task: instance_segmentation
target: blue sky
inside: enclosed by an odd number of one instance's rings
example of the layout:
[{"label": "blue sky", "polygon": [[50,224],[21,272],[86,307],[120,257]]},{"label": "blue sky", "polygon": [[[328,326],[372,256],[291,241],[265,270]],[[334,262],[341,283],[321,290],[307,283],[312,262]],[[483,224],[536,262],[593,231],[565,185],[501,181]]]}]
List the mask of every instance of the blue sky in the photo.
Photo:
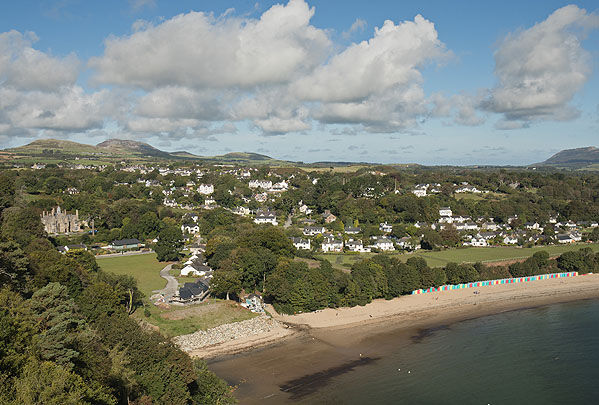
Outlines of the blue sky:
[{"label": "blue sky", "polygon": [[80,0],[7,1],[0,14],[0,147],[17,146],[38,138],[51,137],[94,143],[113,137],[141,140],[168,151],[185,150],[206,156],[235,151],[251,151],[285,159],[307,161],[332,160],[436,164],[526,164],[543,160],[562,149],[599,144],[599,8],[596,1],[508,1],[500,2],[292,0],[288,2],[139,0],[91,2]]}]

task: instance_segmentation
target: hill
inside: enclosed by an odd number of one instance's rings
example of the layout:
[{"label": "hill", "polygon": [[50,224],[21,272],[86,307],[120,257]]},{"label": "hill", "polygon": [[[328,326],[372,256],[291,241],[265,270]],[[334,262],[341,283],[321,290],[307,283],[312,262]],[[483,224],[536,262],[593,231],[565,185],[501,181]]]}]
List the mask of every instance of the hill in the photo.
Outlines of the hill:
[{"label": "hill", "polygon": [[170,153],[159,150],[146,143],[130,140],[110,139],[95,145],[99,148],[101,148],[119,153],[127,153],[138,154],[143,156],[168,158],[173,156]]},{"label": "hill", "polygon": [[537,164],[544,166],[582,168],[599,164],[599,148],[594,147],[587,147],[563,150],[555,154],[545,161]]}]

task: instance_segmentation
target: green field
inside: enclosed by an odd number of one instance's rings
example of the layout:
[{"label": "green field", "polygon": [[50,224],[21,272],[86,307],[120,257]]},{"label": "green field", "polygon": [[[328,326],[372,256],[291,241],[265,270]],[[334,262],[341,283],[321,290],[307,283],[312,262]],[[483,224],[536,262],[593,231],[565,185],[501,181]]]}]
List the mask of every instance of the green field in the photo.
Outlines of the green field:
[{"label": "green field", "polygon": [[[407,254],[399,253],[390,253],[393,257],[397,257],[404,261],[411,257],[420,257],[424,258],[429,266],[434,267],[441,267],[450,262],[462,263],[467,262],[490,262],[517,259],[523,259],[531,256],[536,252],[543,250],[548,252],[552,256],[556,256],[571,250],[577,250],[584,247],[590,247],[595,251],[599,251],[599,244],[575,244],[571,245],[547,246],[529,248],[507,247],[464,248],[439,251],[426,251],[420,250],[414,253]],[[340,269],[349,268],[354,263],[360,260],[365,259],[374,255],[374,253],[356,254],[323,254],[317,255],[318,258],[325,259],[331,262],[333,266]]]},{"label": "green field", "polygon": [[119,274],[125,274],[133,276],[137,281],[139,289],[148,297],[152,295],[152,291],[164,288],[166,284],[166,280],[159,276],[159,271],[169,263],[162,263],[157,261],[155,253],[147,254],[125,256],[109,257],[105,258],[97,257],[96,259],[98,264],[103,270]]},{"label": "green field", "polygon": [[159,308],[153,305],[147,306],[150,312],[150,316],[146,317],[143,311],[136,311],[134,315],[138,319],[143,320],[159,328],[160,332],[166,336],[169,337],[192,333],[199,330],[204,330],[224,324],[237,322],[253,318],[259,315],[239,306],[236,302],[217,299],[209,299],[201,303],[184,307],[172,306],[168,309]]}]

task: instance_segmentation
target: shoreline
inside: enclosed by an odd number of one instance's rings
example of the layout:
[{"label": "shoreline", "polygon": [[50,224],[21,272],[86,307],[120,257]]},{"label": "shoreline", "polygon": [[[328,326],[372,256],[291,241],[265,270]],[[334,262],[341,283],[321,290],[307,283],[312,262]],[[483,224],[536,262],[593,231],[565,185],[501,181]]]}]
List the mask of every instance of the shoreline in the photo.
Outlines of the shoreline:
[{"label": "shoreline", "polygon": [[[327,383],[331,377],[327,374],[340,369],[349,371],[368,363],[355,361],[364,358],[379,358],[400,346],[417,343],[439,329],[444,329],[455,323],[501,313],[545,306],[554,304],[599,298],[599,273],[569,278],[544,280],[527,283],[491,286],[404,296],[387,301],[378,299],[363,307],[329,309],[298,315],[281,315],[271,312],[273,318],[289,326],[291,333],[281,338],[270,339],[255,347],[239,345],[233,351],[224,347],[206,358],[210,369],[233,385],[237,386],[236,396],[244,403],[285,403],[310,394]],[[297,381],[302,383],[292,391],[287,388]]]},{"label": "shoreline", "polygon": [[319,339],[334,345],[344,345],[353,344],[370,334],[393,329],[422,329],[505,312],[559,303],[588,299],[599,298],[599,273],[573,277],[534,281],[525,283],[487,286],[460,290],[442,291],[416,295],[407,295],[388,300],[378,299],[364,306],[331,308],[303,314],[289,315],[278,314],[271,305],[267,305],[267,311],[282,325],[270,331],[214,345],[188,350],[190,356],[203,358],[211,362],[283,343],[290,338],[305,335]]}]

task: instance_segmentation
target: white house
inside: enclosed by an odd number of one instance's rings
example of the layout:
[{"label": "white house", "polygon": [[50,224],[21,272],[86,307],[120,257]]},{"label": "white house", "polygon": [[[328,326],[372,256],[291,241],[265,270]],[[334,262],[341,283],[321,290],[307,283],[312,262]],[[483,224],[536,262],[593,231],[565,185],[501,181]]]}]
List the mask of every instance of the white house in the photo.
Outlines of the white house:
[{"label": "white house", "polygon": [[265,193],[258,193],[254,195],[254,199],[258,202],[266,202],[268,198],[268,195]]},{"label": "white house", "polygon": [[288,190],[289,185],[286,181],[282,181],[271,185],[269,191],[274,192],[283,192]]},{"label": "white house", "polygon": [[511,245],[516,244],[518,243],[518,239],[513,235],[508,235],[504,237],[503,242],[505,244]]},{"label": "white house", "polygon": [[424,197],[427,195],[427,191],[426,188],[417,188],[413,190],[412,189],[412,193],[418,197]]},{"label": "white house", "polygon": [[304,214],[308,215],[313,212],[312,211],[309,207],[301,202],[299,204],[299,211]]},{"label": "white house", "polygon": [[369,247],[364,247],[362,241],[360,240],[349,240],[345,245],[345,246],[349,251],[353,252],[357,252],[364,253],[371,252],[371,248]]},{"label": "white house", "polygon": [[249,215],[251,211],[250,210],[249,208],[241,206],[237,206],[232,212],[235,214],[243,216],[245,216]]},{"label": "white house", "polygon": [[451,211],[450,207],[441,207],[439,210],[439,215],[442,217],[452,217],[452,209]]},{"label": "white house", "polygon": [[344,228],[344,232],[347,234],[357,234],[361,232],[361,228],[359,227],[353,227],[347,226]]},{"label": "white house", "polygon": [[292,237],[290,238],[293,244],[296,249],[310,250],[311,248],[311,241],[308,239],[298,238],[296,237]]},{"label": "white house", "polygon": [[323,242],[321,246],[322,251],[325,252],[342,252],[343,248],[343,241],[338,239],[330,238],[326,238]]},{"label": "white house", "polygon": [[214,186],[211,184],[200,184],[200,185],[198,188],[198,192],[201,194],[205,195],[209,195],[214,193]]},{"label": "white house", "polygon": [[379,224],[379,230],[386,233],[391,233],[393,229],[391,225],[386,222]]},{"label": "white house", "polygon": [[277,219],[276,217],[276,213],[271,211],[260,211],[256,216],[254,220],[254,223],[259,224],[265,224],[278,225]]},{"label": "white house", "polygon": [[480,247],[484,247],[488,246],[487,240],[482,237],[476,236],[477,237],[472,237],[470,241],[468,242],[464,242],[464,245],[467,246]]},{"label": "white house", "polygon": [[570,234],[559,234],[558,236],[557,234],[557,239],[558,243],[565,244],[570,243],[574,243],[575,241]]},{"label": "white house", "polygon": [[308,236],[312,236],[324,233],[326,230],[324,227],[320,226],[306,226],[308,227],[304,227],[303,232],[304,235]]},{"label": "white house", "polygon": [[248,184],[249,188],[261,188],[267,190],[271,189],[273,184],[272,185],[272,181],[266,180],[250,180]]},{"label": "white house", "polygon": [[395,249],[393,241],[385,237],[381,237],[373,236],[374,237],[370,238],[374,240],[374,247],[382,251],[394,251]]},{"label": "white house", "polygon": [[181,230],[183,233],[194,234],[198,234],[200,231],[199,225],[195,224],[184,224],[181,226]]}]

